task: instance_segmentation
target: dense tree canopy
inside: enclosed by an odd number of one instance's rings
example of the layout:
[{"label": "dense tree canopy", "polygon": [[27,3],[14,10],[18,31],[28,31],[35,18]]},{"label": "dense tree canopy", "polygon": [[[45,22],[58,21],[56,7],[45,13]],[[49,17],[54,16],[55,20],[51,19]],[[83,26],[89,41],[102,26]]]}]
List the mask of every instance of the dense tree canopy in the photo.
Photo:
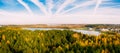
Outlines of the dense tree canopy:
[{"label": "dense tree canopy", "polygon": [[5,27],[1,27],[3,28],[0,28],[0,53],[119,53],[120,51],[120,34],[117,34],[117,33],[113,35],[107,34],[108,33],[103,33],[98,36],[87,35],[85,34],[75,32],[68,30],[50,30],[46,31],[42,30],[43,31],[39,30],[32,31],[30,30],[24,30],[20,28]]}]

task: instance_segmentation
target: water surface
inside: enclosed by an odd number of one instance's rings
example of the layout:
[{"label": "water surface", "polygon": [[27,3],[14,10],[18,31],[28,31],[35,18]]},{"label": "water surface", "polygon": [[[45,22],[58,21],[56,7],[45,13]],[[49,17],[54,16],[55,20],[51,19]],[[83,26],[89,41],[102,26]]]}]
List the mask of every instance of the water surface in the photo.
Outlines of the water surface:
[{"label": "water surface", "polygon": [[72,29],[68,29],[56,28],[23,28],[25,29],[34,31],[35,30],[71,30],[76,32],[80,32],[84,34],[93,35],[99,35],[101,33],[97,31],[84,30]]}]

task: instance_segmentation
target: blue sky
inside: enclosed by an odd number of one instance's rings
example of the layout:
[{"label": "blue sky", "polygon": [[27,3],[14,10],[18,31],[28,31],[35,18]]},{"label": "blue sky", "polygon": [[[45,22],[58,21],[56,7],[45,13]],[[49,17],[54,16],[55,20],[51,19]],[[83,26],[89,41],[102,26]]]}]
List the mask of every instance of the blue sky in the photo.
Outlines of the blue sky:
[{"label": "blue sky", "polygon": [[[0,0],[0,9],[5,10],[5,11],[25,11],[26,10],[27,11],[23,5],[19,3],[17,0]],[[105,1],[105,0],[103,0],[103,4],[100,5],[100,7],[113,6],[117,8],[120,8],[120,0],[107,0]],[[39,8],[33,2],[31,2],[31,0],[23,0],[23,2],[25,2],[31,8],[31,10],[33,10],[33,11],[36,10],[36,11],[40,11]],[[78,5],[83,2],[90,1],[90,0],[75,0],[73,3],[68,4],[65,9],[67,9],[68,8],[69,9],[69,8],[75,7],[73,6],[75,4]],[[57,5],[53,7],[56,7],[58,5],[62,4],[65,0],[53,0],[53,3],[54,5]],[[41,2],[42,4],[44,4],[45,7],[46,7],[47,10],[47,4],[46,3],[49,3],[46,0],[39,0],[39,2]],[[111,3],[113,3],[111,4]],[[56,9],[58,9],[56,8]],[[117,6],[117,7],[116,6]],[[53,8],[54,9],[54,8]],[[74,11],[74,10],[73,11]]]},{"label": "blue sky", "polygon": [[[35,17],[37,17],[37,19],[33,18],[27,22],[29,23],[29,22],[33,23],[32,22],[31,20],[35,19],[36,20],[45,18],[48,19],[48,17],[61,17],[59,16],[64,15],[64,19],[65,18],[69,20],[69,19],[65,16],[70,15],[70,17],[76,17],[77,15],[77,18],[75,18],[81,20],[81,17],[85,15],[86,19],[87,17],[88,19],[89,15],[94,17],[96,17],[96,19],[100,17],[98,16],[101,16],[106,17],[103,19],[102,17],[102,20],[105,20],[106,18],[107,17],[113,17],[118,20],[115,21],[120,21],[118,17],[120,17],[119,14],[120,16],[120,0],[0,0],[0,19],[2,16],[2,19],[4,14],[5,17],[10,16],[8,17],[12,16],[17,19],[18,15],[15,14],[18,13],[20,17],[21,16],[22,16],[22,17],[27,19],[27,17],[21,15],[25,14],[23,15],[30,16],[28,15]],[[106,21],[110,21],[110,19],[108,19],[104,22],[106,23],[110,23]],[[39,18],[40,16],[44,16],[43,18]],[[61,23],[59,20],[58,23]],[[74,23],[78,23],[80,22],[76,22]],[[58,18],[61,19],[62,21],[62,18]],[[48,23],[50,22],[45,21]],[[90,18],[93,19],[92,17]],[[92,24],[91,20],[90,21]],[[5,22],[7,21],[2,21]],[[17,22],[20,23],[22,22]],[[50,20],[52,20],[51,18]],[[57,18],[56,20],[58,20]],[[83,21],[82,23],[84,23]]]}]

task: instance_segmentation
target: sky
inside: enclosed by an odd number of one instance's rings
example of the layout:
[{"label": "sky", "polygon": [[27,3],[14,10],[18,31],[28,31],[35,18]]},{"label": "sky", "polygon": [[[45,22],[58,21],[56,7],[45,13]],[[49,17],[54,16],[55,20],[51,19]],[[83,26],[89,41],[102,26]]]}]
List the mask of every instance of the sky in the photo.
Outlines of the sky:
[{"label": "sky", "polygon": [[0,0],[0,24],[120,24],[120,0]]}]

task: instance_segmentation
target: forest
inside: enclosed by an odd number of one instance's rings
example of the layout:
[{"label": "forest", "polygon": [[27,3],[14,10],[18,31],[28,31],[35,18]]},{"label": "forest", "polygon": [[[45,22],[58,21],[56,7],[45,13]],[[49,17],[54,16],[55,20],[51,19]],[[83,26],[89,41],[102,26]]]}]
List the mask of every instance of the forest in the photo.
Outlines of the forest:
[{"label": "forest", "polygon": [[110,34],[106,32],[107,33],[102,33],[99,35],[98,36],[94,35],[89,35],[76,32],[69,30],[46,30],[48,31],[42,30],[34,30],[36,31],[27,30],[17,27],[0,27],[0,53],[119,53],[120,51],[120,34],[118,33],[114,33]]}]

